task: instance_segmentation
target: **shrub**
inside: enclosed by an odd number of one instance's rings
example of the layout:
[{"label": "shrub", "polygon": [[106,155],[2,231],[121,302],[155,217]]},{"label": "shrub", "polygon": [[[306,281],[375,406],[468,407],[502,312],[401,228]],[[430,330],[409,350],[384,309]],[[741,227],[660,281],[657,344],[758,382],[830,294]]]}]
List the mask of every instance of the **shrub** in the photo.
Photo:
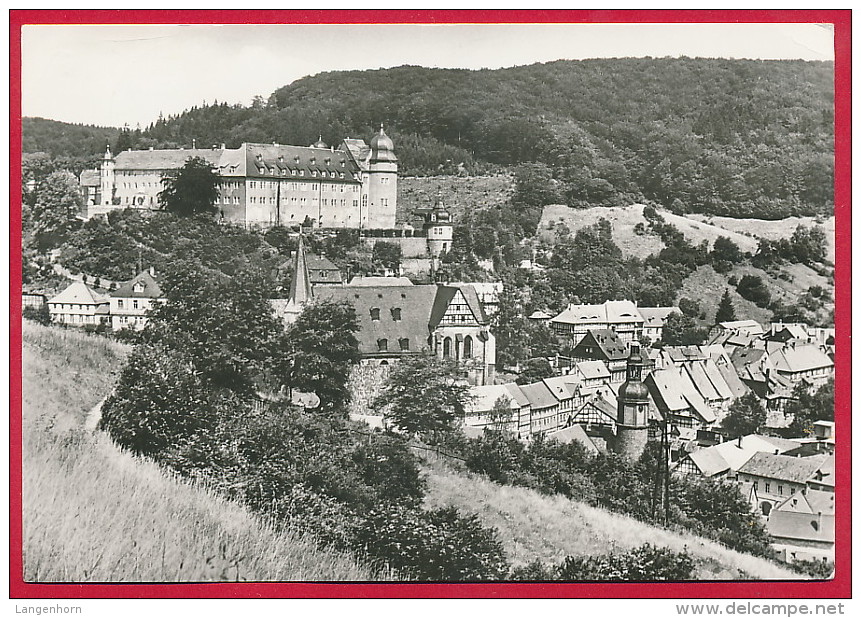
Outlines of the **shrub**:
[{"label": "shrub", "polygon": [[43,325],[50,325],[52,320],[47,304],[43,304],[37,307],[29,306],[22,307],[22,317],[36,322]]},{"label": "shrub", "polygon": [[416,457],[407,447],[403,439],[394,435],[373,435],[369,442],[363,442],[352,452],[352,460],[362,481],[376,490],[378,498],[383,501],[394,502],[401,500],[420,501],[424,494],[425,483],[420,473]]},{"label": "shrub", "polygon": [[365,553],[370,559],[394,569],[405,577],[422,580],[500,580],[507,575],[509,567],[495,529],[483,527],[475,515],[463,516],[453,507],[425,511],[397,506],[371,511],[356,533],[355,549]]},{"label": "shrub", "polygon": [[740,295],[746,299],[751,301],[761,307],[766,307],[771,300],[771,295],[768,289],[765,285],[761,277],[753,275],[744,275],[738,283],[737,290]]},{"label": "shrub", "polygon": [[682,581],[692,579],[695,565],[692,558],[686,551],[676,552],[667,548],[657,547],[647,543],[626,553],[612,553],[594,556],[576,557],[570,556],[557,568],[556,579],[570,581]]}]

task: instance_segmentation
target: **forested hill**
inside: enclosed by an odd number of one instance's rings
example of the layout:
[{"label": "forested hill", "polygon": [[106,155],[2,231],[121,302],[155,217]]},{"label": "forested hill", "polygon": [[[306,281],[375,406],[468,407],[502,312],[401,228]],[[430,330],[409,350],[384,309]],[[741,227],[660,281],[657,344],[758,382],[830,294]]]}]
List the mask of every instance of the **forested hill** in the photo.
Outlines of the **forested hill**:
[{"label": "forested hill", "polygon": [[104,153],[106,145],[115,143],[119,137],[120,129],[116,128],[79,124],[66,123],[37,117],[37,118],[23,118],[22,137],[22,146],[23,152],[44,152],[55,157],[85,158],[89,159],[96,155],[100,155]]},{"label": "forested hill", "polygon": [[533,197],[540,203],[562,202],[574,206],[614,205],[649,199],[680,212],[701,212],[719,215],[779,218],[793,214],[830,213],[832,206],[833,150],[833,64],[821,62],[646,58],[563,61],[504,69],[472,71],[405,66],[373,71],[328,72],[299,80],[248,107],[213,104],[158,121],[145,130],[120,136],[124,147],[202,144],[237,145],[244,141],[310,144],[321,134],[327,143],[337,144],[344,136],[367,137],[383,122],[394,139],[405,174],[453,173],[460,167],[472,173],[501,165],[529,164],[524,173],[543,189]]}]

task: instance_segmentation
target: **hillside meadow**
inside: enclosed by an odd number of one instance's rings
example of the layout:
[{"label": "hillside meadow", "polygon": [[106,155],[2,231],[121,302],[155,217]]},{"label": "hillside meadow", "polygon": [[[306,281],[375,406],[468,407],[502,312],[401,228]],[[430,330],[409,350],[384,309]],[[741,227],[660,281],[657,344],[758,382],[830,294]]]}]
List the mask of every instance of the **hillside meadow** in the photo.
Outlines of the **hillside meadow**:
[{"label": "hillside meadow", "polygon": [[362,580],[381,579],[380,575],[357,563],[352,556],[318,549],[312,539],[297,533],[281,531],[232,502],[220,498],[202,486],[172,478],[154,463],[137,458],[117,448],[105,435],[87,431],[88,415],[109,392],[128,349],[106,338],[24,322],[23,333],[23,545],[25,582],[121,582]]},{"label": "hillside meadow", "polygon": [[547,496],[526,488],[499,485],[481,476],[452,469],[442,461],[428,462],[424,469],[428,483],[427,505],[433,507],[454,506],[463,511],[477,515],[484,525],[496,527],[513,566],[523,566],[537,560],[547,564],[559,564],[569,555],[576,556],[600,554],[613,550],[626,551],[647,542],[679,552],[685,550],[689,552],[697,565],[695,578],[704,580],[757,579],[804,579],[801,575],[761,558],[737,552],[712,541],[686,533],[678,533],[648,525],[626,516],[574,501],[558,495]]}]

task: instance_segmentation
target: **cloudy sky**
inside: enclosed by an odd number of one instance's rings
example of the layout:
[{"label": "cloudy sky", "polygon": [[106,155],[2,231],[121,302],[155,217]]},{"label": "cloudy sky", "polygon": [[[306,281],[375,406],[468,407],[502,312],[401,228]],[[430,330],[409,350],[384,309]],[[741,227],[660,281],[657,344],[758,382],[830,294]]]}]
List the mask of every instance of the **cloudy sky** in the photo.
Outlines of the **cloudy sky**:
[{"label": "cloudy sky", "polygon": [[305,76],[332,70],[381,68],[409,64],[433,67],[496,68],[562,59],[639,56],[669,56],[833,60],[833,34],[829,26],[813,24],[576,24],[567,25],[340,25],[24,26],[22,37],[22,115],[106,126],[146,126],[161,114],[170,115],[205,101],[249,104],[255,94],[267,97],[277,88]]}]

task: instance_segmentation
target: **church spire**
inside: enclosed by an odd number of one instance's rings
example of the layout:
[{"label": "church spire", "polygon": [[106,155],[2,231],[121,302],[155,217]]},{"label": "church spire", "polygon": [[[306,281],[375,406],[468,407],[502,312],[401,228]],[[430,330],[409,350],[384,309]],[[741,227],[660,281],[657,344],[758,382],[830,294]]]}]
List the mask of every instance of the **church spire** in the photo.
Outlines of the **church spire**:
[{"label": "church spire", "polygon": [[296,305],[302,305],[310,301],[313,297],[313,291],[311,285],[306,259],[303,238],[300,232],[298,245],[294,261],[294,272],[288,299],[291,304]]}]

